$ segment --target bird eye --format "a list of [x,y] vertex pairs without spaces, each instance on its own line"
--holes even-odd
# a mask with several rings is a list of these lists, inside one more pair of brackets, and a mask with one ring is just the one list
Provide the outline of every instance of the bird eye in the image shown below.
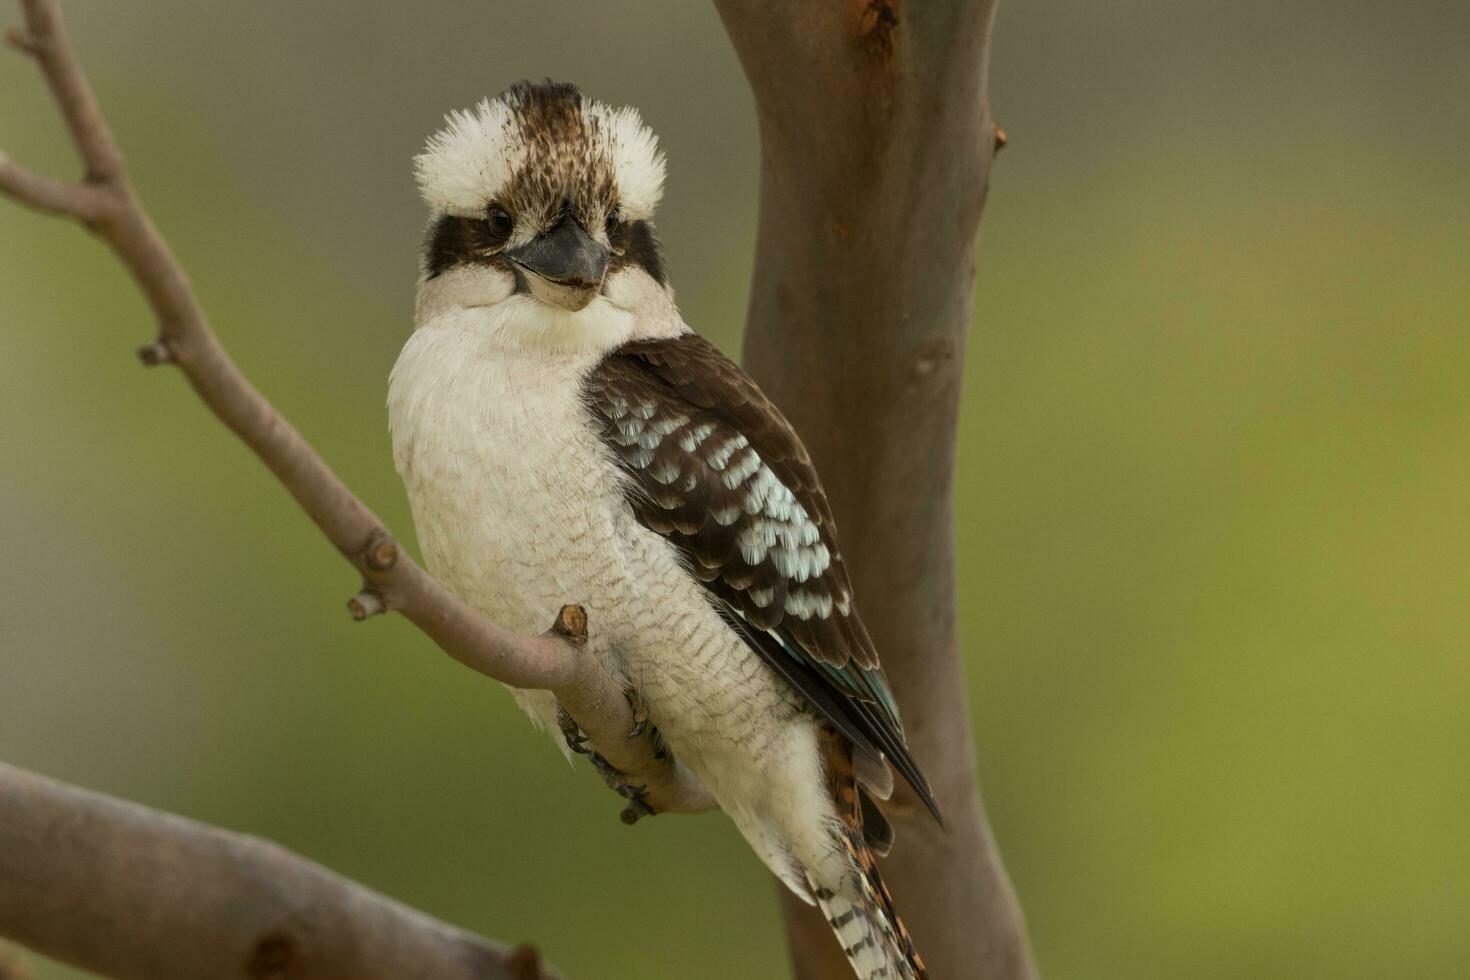
[[614,207],[608,214],[606,220],[606,231],[610,244],[615,252],[621,253],[624,246],[624,239],[626,227],[620,208]]
[[487,227],[494,239],[498,242],[504,242],[510,235],[514,227],[514,220],[508,211],[497,205],[492,205],[487,209],[486,223]]

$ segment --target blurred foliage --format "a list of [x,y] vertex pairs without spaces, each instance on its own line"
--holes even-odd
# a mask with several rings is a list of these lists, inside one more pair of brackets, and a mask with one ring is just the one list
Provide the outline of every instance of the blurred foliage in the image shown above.
[[[1047,976],[1061,978],[1462,976],[1469,962],[1470,518],[1470,117],[1467,7],[1454,3],[1060,3],[1005,5],[996,32],[993,102],[1013,141],[998,163],[985,225],[960,453],[961,608],[985,794]],[[450,662],[400,620],[353,625],[340,610],[356,583],[260,466],[208,417],[174,374],[137,368],[130,351],[152,335],[147,312],[117,265],[76,228],[0,206],[0,387],[5,393],[0,504],[0,758],[68,780],[276,840],[412,904],[506,940],[534,939],[573,977],[774,977],[786,970],[770,880],[719,816],[618,823],[617,802],[584,767],[571,770],[494,686]],[[553,75],[642,108],[669,150],[672,178],[660,222],[687,319],[735,350],[752,257],[757,143],[749,95],[711,8],[686,2],[194,5],[172,0],[146,5],[70,3],[74,32],[145,195],[240,364],[395,530],[411,531],[384,430],[384,380],[408,329],[421,218],[407,161],[441,115],[521,76]],[[0,60],[0,144],[25,162],[65,175],[76,168],[29,64]]]

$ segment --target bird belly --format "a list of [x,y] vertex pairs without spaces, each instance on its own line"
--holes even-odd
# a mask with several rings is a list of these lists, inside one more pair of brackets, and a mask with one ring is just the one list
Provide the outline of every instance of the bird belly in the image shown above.
[[[475,331],[435,324],[415,331],[393,371],[389,404],[395,459],[409,496],[421,549],[429,570],[451,590],[498,624],[519,632],[542,632],[565,603],[583,604],[589,615],[589,651],[639,695],[661,737],[713,794],[765,862],[800,893],[806,890],[797,865],[826,848],[831,805],[817,748],[816,723],[796,693],[760,660],[717,613],[706,591],[663,538],[638,524],[624,500],[624,480],[585,415],[580,380],[596,357],[479,351]],[[512,691],[516,698],[562,744],[550,693]]]
[[[493,348],[473,309],[421,326],[410,338],[393,371],[389,394],[389,415],[396,464],[408,494],[424,562],[437,579],[499,625],[518,632],[540,633],[549,627],[562,604],[575,603],[585,606],[594,629],[588,650],[621,672],[601,629],[616,613],[606,605],[619,574],[613,527],[622,496],[615,471],[587,421],[580,397],[580,379],[597,358],[591,351],[560,355]],[[546,692],[512,692],[537,721],[554,722],[554,702]]]
[[629,518],[621,528],[620,548],[629,577],[618,584],[620,612],[612,637],[630,685],[637,691],[661,737],[680,761],[696,774],[741,831],[761,859],[799,895],[807,895],[806,870],[827,859],[835,816],[818,747],[818,724],[798,694],[759,658],[715,610],[704,587],[683,567],[669,543]]

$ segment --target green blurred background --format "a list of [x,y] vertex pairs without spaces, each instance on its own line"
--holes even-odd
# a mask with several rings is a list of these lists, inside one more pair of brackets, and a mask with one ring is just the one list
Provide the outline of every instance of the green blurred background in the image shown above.
[[[995,37],[993,105],[1013,141],[997,163],[985,226],[960,449],[961,616],[986,800],[1049,979],[1470,976],[1470,510],[1470,11],[1462,2],[1016,2],[1003,4]],[[351,624],[341,606],[357,583],[257,462],[203,411],[176,375],[139,369],[131,351],[153,334],[144,306],[114,261],[78,229],[0,206],[1,429],[0,758],[67,780],[275,840],[431,913],[508,940],[535,939],[573,978],[780,977],[787,969],[769,878],[719,816],[619,824],[616,802],[585,766],[571,770],[495,685],[450,662],[402,620]],[[385,434],[384,380],[409,327],[421,215],[408,161],[442,114],[525,75],[565,77],[605,100],[636,103],[663,138],[672,166],[661,226],[686,319],[735,352],[753,251],[758,145],[749,93],[710,4],[682,0],[591,3],[196,4],[69,3],[74,33],[140,185],[236,359],[358,492],[404,536],[411,526]],[[71,175],[76,167],[32,68],[0,58],[0,146],[36,168]]]

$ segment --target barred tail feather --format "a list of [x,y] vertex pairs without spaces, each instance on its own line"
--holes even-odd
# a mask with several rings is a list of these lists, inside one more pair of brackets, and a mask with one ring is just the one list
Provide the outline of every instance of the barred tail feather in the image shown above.
[[859,980],[927,980],[927,974],[906,927],[896,913],[891,897],[879,874],[873,854],[858,835],[849,832],[842,836],[852,862],[850,873],[844,876],[839,887],[833,890],[811,879],[812,892]]
[[822,730],[827,779],[837,820],[832,826],[834,848],[819,865],[808,865],[807,876],[811,890],[859,980],[928,980],[924,965],[879,873],[873,843],[882,849],[892,842],[892,828],[858,784],[851,745],[829,725]]

